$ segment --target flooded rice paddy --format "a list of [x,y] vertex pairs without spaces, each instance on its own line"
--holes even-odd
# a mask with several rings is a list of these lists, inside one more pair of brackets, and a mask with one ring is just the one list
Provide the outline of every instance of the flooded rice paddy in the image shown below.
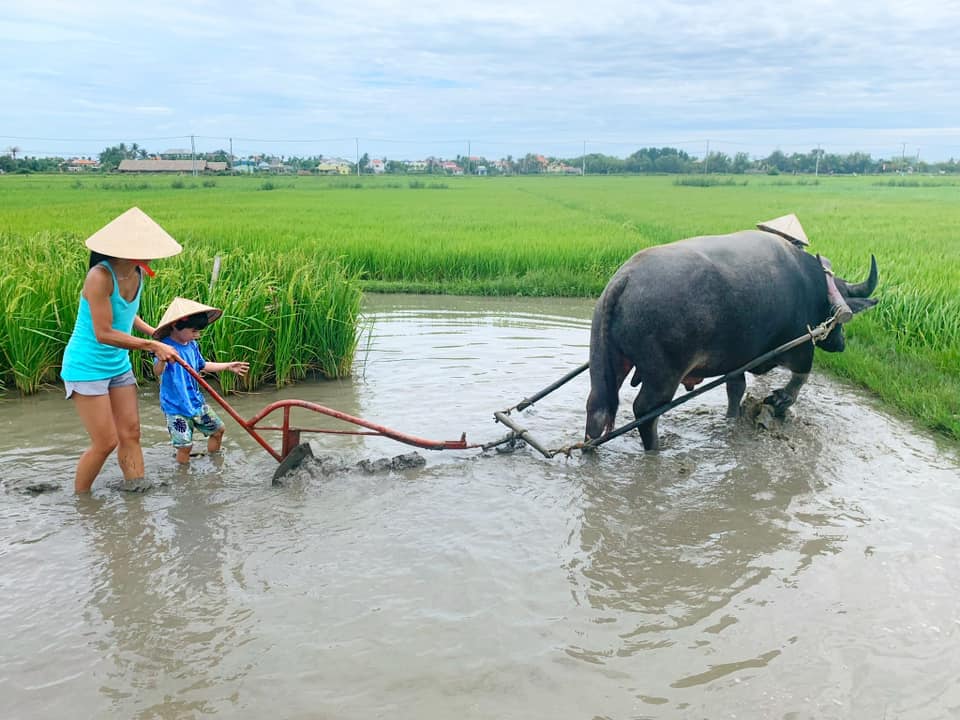
[[[719,388],[667,414],[659,423],[665,450],[646,456],[635,433],[615,440],[593,456],[547,460],[525,448],[511,454],[421,451],[425,466],[365,473],[355,463],[412,450],[382,438],[315,436],[315,451],[353,467],[300,473],[284,488],[270,485],[276,463],[228,418],[224,455],[196,458],[188,471],[176,468],[152,385],[141,389],[143,440],[151,479],[167,484],[142,495],[110,490],[120,474],[112,458],[88,498],[72,495],[72,469],[86,439],[72,408],[59,391],[0,402],[0,690],[4,718],[188,718],[200,716],[298,718],[948,718],[960,715],[960,466],[957,455],[850,389],[816,373],[786,423],[769,431],[724,421],[725,393]],[[236,398],[235,406],[247,418],[279,396],[306,399],[431,439],[493,440],[506,432],[491,418],[586,360],[591,304],[585,301],[369,296],[369,331],[358,353],[355,377]],[[580,439],[588,380],[585,373],[518,417],[551,448]],[[748,393],[760,398],[785,378],[750,379]],[[63,489],[32,495],[26,486],[47,481]],[[629,421],[629,387],[618,419]],[[331,423],[297,416],[314,427]]]

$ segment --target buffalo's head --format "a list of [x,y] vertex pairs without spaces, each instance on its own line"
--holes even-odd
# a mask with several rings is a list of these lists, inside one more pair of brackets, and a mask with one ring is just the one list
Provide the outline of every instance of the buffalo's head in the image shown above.
[[[837,288],[846,301],[852,312],[856,314],[875,306],[879,300],[869,297],[876,287],[878,282],[878,270],[875,257],[871,254],[871,268],[867,279],[860,283],[851,283],[838,276],[833,277]],[[842,352],[845,347],[845,340],[842,324],[838,323],[824,339],[817,342],[817,346],[828,352]]]

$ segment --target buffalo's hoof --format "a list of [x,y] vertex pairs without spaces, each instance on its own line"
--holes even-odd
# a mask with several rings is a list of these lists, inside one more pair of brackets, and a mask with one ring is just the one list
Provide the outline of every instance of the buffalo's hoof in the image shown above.
[[763,404],[773,407],[775,417],[783,418],[787,409],[795,402],[795,398],[783,388],[775,390],[768,396],[764,399]]

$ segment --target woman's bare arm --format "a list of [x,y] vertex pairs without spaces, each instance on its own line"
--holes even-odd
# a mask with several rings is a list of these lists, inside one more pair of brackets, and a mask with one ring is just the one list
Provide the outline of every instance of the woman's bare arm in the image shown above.
[[[107,271],[93,267],[88,273],[83,286],[83,294],[89,304],[95,337],[99,343],[131,350],[142,350],[154,353],[160,359],[170,362],[176,355],[176,351],[169,346],[151,339],[138,338],[128,333],[112,328],[113,317],[110,297],[113,287],[113,279]],[[141,320],[142,327],[149,327]]]

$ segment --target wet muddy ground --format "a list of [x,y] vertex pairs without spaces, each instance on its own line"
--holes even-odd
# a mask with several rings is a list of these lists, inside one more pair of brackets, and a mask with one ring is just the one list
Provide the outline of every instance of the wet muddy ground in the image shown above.
[[[635,433],[613,441],[593,456],[546,460],[534,452],[419,451],[424,463],[380,468],[375,462],[414,450],[381,438],[318,436],[312,446],[329,462],[311,465],[280,488],[269,482],[276,463],[230,420],[223,456],[195,458],[189,471],[176,468],[152,385],[141,389],[147,467],[161,487],[140,495],[113,491],[119,472],[111,459],[89,498],[71,493],[73,465],[86,440],[72,408],[58,392],[0,402],[0,689],[5,717],[113,717],[452,718],[727,718],[950,718],[960,714],[960,466],[956,452],[883,411],[872,400],[816,372],[787,421],[768,429],[725,421],[722,388],[668,413],[660,422],[663,452],[646,456]],[[309,384],[237,398],[235,405],[246,418],[277,397],[300,397],[431,439],[492,440],[505,432],[491,417],[585,361],[591,303],[582,301],[370,296],[370,331],[360,348],[353,380]],[[582,435],[586,374],[518,417],[550,447],[575,441]],[[747,393],[758,399],[786,378],[751,379]],[[33,493],[27,486],[45,483],[61,490]],[[629,421],[629,387],[618,419]]]

